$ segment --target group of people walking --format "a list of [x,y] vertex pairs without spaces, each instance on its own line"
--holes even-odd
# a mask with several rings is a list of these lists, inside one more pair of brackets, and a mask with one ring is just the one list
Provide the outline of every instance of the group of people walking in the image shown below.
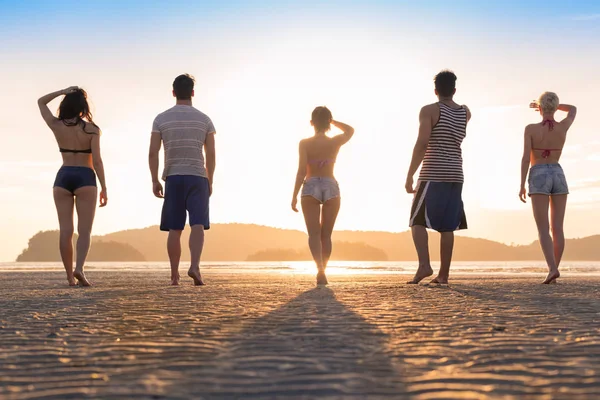
[[[149,163],[154,196],[163,199],[160,229],[168,232],[167,247],[171,268],[171,284],[178,285],[180,281],[181,235],[187,219],[191,228],[189,244],[191,259],[188,275],[196,285],[205,285],[199,268],[204,241],[204,231],[210,228],[209,206],[216,163],[215,152],[215,128],[210,118],[192,105],[194,94],[194,78],[184,73],[174,80],[172,93],[176,100],[175,106],[158,115],[154,121],[150,138]],[[418,269],[409,284],[417,284],[433,274],[428,247],[428,228],[441,233],[441,263],[439,271],[432,283],[447,285],[454,244],[454,231],[468,228],[462,198],[462,190],[464,179],[461,147],[471,115],[469,108],[454,101],[457,77],[452,71],[443,70],[434,79],[437,102],[423,107],[419,115],[419,130],[405,184],[406,191],[414,195],[409,221],[419,262]],[[101,129],[93,122],[85,91],[77,87],[71,87],[40,97],[38,104],[43,118],[54,134],[64,162],[57,174],[53,190],[60,228],[60,252],[70,285],[91,286],[84,273],[84,265],[90,246],[92,228],[98,196],[97,180],[101,187],[99,198],[100,207],[106,206],[108,197],[100,146]],[[576,107],[559,103],[556,93],[547,92],[529,106],[541,115],[541,122],[528,125],[525,130],[519,198],[525,203],[528,194],[531,199],[541,247],[548,266],[548,274],[543,283],[555,283],[560,276],[559,267],[565,244],[563,227],[568,191],[567,183],[559,161],[568,131],[576,116]],[[291,206],[298,213],[298,195],[307,228],[309,247],[317,268],[317,284],[327,284],[326,269],[332,250],[332,234],[340,206],[340,189],[334,175],[335,162],[341,147],[354,136],[354,128],[333,118],[331,111],[325,107],[316,107],[312,113],[313,136],[299,142],[299,160]],[[74,208],[78,216],[75,270],[73,264]],[[53,115],[47,104],[58,96],[63,96],[57,116]],[[159,177],[159,152],[164,145],[164,152],[163,186]],[[557,111],[568,112],[566,118],[559,122],[554,118]],[[343,133],[333,136],[327,136],[333,125]],[[416,185],[413,177],[421,168]],[[529,189],[525,187],[528,175]]]

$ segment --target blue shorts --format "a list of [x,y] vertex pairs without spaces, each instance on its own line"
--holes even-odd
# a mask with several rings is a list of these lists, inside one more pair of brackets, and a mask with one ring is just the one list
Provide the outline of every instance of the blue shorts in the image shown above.
[[97,187],[95,171],[89,167],[71,166],[62,166],[59,170],[56,176],[53,187],[60,187],[67,190],[73,194],[78,188],[89,186]]
[[467,229],[467,223],[462,198],[462,190],[463,184],[456,182],[443,182],[419,181],[411,210],[410,226],[423,226],[441,232],[451,232],[462,229]]
[[529,195],[545,195],[549,196],[556,195],[564,195],[569,194],[569,191],[564,172],[562,168],[559,164],[539,164],[531,167],[528,180],[529,184]]
[[166,178],[164,198],[161,220],[160,230],[164,231],[177,230],[183,230],[186,222],[186,210],[189,214],[189,226],[203,225],[206,230],[210,229],[209,216],[209,198],[210,196],[208,179],[204,177],[188,175],[173,175]]

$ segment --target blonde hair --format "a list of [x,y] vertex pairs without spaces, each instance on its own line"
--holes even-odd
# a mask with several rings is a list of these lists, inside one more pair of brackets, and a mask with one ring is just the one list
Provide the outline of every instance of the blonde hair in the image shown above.
[[545,113],[554,113],[557,109],[559,105],[559,99],[556,93],[552,92],[544,92],[539,98],[538,103],[541,109]]

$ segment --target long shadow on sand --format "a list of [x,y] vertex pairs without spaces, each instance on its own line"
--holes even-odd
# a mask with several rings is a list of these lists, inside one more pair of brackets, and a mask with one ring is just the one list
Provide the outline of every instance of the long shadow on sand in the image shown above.
[[311,398],[369,396],[400,398],[405,391],[400,374],[385,353],[386,335],[337,300],[333,291],[327,288],[316,288],[303,293],[278,309],[254,321],[231,340],[229,350],[223,354],[219,363],[222,367],[213,387],[209,390],[208,397],[243,398],[255,397],[268,398],[283,396]]

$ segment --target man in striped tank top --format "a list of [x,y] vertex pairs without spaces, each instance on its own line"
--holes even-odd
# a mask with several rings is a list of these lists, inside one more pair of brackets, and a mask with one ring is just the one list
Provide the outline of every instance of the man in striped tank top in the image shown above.
[[[443,71],[435,76],[435,92],[439,102],[422,107],[419,117],[420,123],[419,132],[408,173],[405,187],[408,193],[415,193],[410,218],[411,230],[419,261],[419,267],[413,279],[407,283],[417,284],[423,279],[433,274],[430,262],[427,228],[441,232],[441,265],[437,277],[431,281],[437,284],[447,284],[454,245],[454,230],[467,229],[467,224],[462,199],[463,173],[461,144],[466,135],[466,126],[471,117],[469,109],[454,102],[456,75],[450,71]],[[414,186],[413,177],[420,165],[421,169],[416,188]]]

